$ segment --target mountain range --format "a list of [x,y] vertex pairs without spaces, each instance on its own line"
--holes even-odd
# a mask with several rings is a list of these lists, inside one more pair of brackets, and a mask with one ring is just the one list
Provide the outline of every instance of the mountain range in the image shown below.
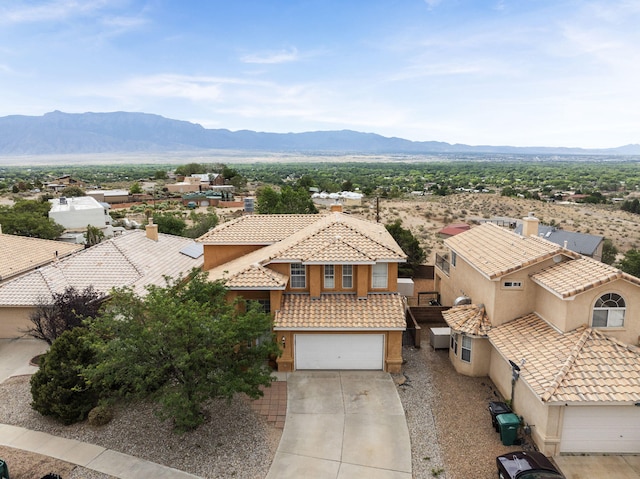
[[499,154],[582,155],[640,155],[640,143],[607,149],[594,149],[547,147],[524,147],[452,144],[436,141],[415,141],[348,130],[295,133],[270,133],[247,130],[207,129],[198,124],[185,121],[170,119],[154,114],[126,112],[92,113],[73,114],[56,111],[39,116],[15,115],[0,117],[0,156],[114,153],[153,153],[204,150],[224,150],[313,153],[410,154],[453,154],[458,153]]

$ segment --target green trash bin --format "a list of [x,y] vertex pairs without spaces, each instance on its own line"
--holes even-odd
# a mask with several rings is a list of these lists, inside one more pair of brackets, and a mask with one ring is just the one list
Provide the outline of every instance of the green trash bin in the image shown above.
[[497,420],[500,433],[500,437],[503,445],[510,446],[515,444],[518,435],[518,431],[520,424],[520,418],[516,414],[510,413],[497,415],[496,421]]
[[0,479],[10,479],[8,467],[6,463],[1,459],[0,460]]

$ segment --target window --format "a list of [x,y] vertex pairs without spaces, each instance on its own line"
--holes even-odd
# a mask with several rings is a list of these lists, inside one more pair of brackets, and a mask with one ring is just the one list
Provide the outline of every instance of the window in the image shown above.
[[522,289],[522,281],[516,281],[510,280],[512,281],[504,281],[503,283],[503,287],[509,289]]
[[626,308],[624,299],[619,295],[615,293],[608,293],[601,296],[595,303],[593,311],[592,324],[593,327],[623,327]]
[[388,267],[387,263],[375,263],[372,268],[372,288],[387,288],[388,274]]
[[292,263],[290,266],[290,283],[292,288],[306,288],[306,268],[303,264],[299,263]]
[[451,254],[451,264],[454,268],[456,266],[457,258],[457,253],[454,251],[452,251]]
[[269,313],[271,312],[270,299],[257,299],[256,302],[261,305],[263,312]]
[[462,338],[461,351],[461,357],[462,361],[469,362],[471,361],[471,352],[472,342],[471,338],[467,336],[463,336]]
[[458,344],[457,339],[457,335],[454,333],[451,334],[450,348],[453,350],[454,356],[457,356]]
[[335,269],[334,265],[324,265],[324,287],[328,289],[331,289],[335,287]]
[[342,289],[349,289],[353,288],[353,265],[342,265]]

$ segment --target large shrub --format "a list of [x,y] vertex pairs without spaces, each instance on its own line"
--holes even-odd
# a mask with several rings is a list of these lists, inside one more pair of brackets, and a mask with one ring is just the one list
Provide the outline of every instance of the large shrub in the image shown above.
[[54,341],[49,351],[41,358],[39,370],[32,376],[31,381],[32,407],[42,415],[50,416],[66,424],[70,424],[85,419],[90,410],[97,405],[99,397],[98,393],[85,380],[82,373],[83,369],[95,360],[95,353],[90,343],[86,339],[87,329],[79,327],[65,332]]

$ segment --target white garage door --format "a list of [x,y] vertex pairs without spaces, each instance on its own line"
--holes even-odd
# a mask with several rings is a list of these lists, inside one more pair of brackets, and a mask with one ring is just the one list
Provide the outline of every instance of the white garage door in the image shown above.
[[365,334],[361,335],[349,334],[295,334],[295,369],[302,370],[316,369],[339,370],[382,370],[384,354],[384,334]]
[[560,446],[561,452],[572,453],[640,453],[640,407],[631,406],[575,407],[565,407],[562,437]]

